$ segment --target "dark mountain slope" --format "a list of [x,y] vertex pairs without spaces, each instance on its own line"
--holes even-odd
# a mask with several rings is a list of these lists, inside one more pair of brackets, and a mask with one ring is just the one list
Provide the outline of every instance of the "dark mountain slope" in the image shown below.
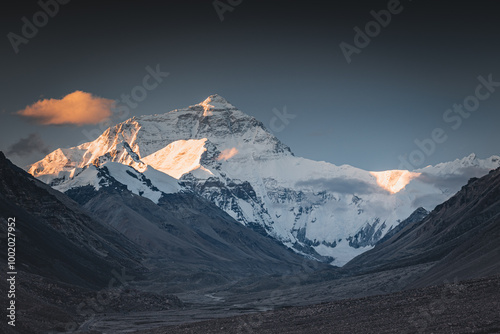
[[429,212],[423,208],[419,207],[406,219],[399,223],[396,227],[391,230],[382,238],[376,244],[380,244],[391,238],[399,232],[408,226],[419,222],[428,216]]
[[479,225],[476,234],[466,239],[432,268],[421,278],[411,285],[411,287],[421,287],[433,284],[437,284],[447,281],[461,280],[492,275],[500,273],[500,177],[498,177],[499,172],[498,170],[494,172],[497,176],[479,180],[473,186],[468,195],[472,195],[480,188],[485,186],[487,195],[480,199],[472,205],[470,214],[465,215],[463,218],[471,221]]
[[[14,165],[0,152],[0,212],[3,221],[12,216],[16,218],[16,241],[17,261],[23,270],[46,277],[56,279],[70,284],[88,287],[105,287],[112,277],[111,270],[125,268],[138,274],[145,269],[140,266],[142,251],[136,246],[117,232],[92,218],[73,201],[63,194],[52,189]],[[1,228],[4,234],[7,224],[3,223]],[[1,252],[2,259],[6,256],[6,252]]]
[[[15,282],[15,299],[16,311],[15,328],[4,321],[0,324],[0,333],[40,333],[72,331],[91,315],[103,311],[115,311],[142,303],[151,309],[164,309],[183,306],[175,296],[156,295],[123,288],[146,277],[147,269],[141,263],[148,254],[117,231],[94,218],[67,196],[52,189],[14,165],[0,151],[0,244],[1,248],[0,259],[7,269],[7,222],[10,218],[15,219]],[[8,290],[13,288],[3,278],[0,283],[0,289],[6,298]]]

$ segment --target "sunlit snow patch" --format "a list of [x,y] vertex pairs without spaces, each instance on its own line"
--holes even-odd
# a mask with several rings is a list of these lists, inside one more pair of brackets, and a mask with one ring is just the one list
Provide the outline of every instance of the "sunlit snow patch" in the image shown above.
[[382,188],[393,194],[397,193],[406,187],[411,180],[416,178],[422,174],[420,173],[411,172],[406,170],[388,170],[390,171],[374,172],[370,172],[371,175],[375,176],[378,185]]
[[178,140],[171,143],[165,147],[143,158],[142,161],[156,169],[173,177],[179,179],[181,176],[194,170],[200,168],[200,159],[202,155],[206,150],[205,145],[207,138],[203,138],[201,139]]

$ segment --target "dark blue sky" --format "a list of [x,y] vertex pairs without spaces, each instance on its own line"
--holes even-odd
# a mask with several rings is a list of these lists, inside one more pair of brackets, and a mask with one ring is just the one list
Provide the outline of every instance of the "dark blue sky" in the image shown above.
[[[474,151],[480,158],[500,153],[499,111],[500,87],[481,87],[482,100],[475,98],[479,75],[500,82],[500,24],[493,1],[456,2],[448,1],[401,1],[399,6],[383,1],[220,1],[233,10],[224,12],[222,22],[212,1],[166,1],[159,5],[157,1],[93,1],[73,0],[59,7],[59,11],[15,52],[7,35],[11,32],[22,36],[23,16],[31,21],[40,8],[36,1],[20,1],[3,11],[0,26],[4,37],[0,45],[1,63],[0,148],[16,163],[24,165],[43,157],[46,150],[77,145],[86,139],[83,130],[95,133],[96,126],[41,125],[12,114],[43,98],[59,98],[78,90],[109,99],[117,99],[142,83],[147,67],[158,66],[170,75],[131,111],[131,115],[162,113],[200,102],[210,94],[218,93],[245,112],[256,117],[269,127],[275,109],[295,115],[286,126],[275,133],[296,155],[337,164],[349,164],[369,170],[395,169],[400,166],[400,155],[412,161],[415,168],[463,157]],[[355,47],[355,26],[365,31],[365,25],[374,19],[370,12],[389,9],[395,12],[387,26],[370,32],[373,36],[366,47],[358,47],[348,64],[339,45],[344,42]],[[445,112],[455,104],[462,104],[467,97],[473,111]],[[443,129],[438,142],[428,143],[435,128]],[[423,149],[417,147],[415,139],[428,144]]]

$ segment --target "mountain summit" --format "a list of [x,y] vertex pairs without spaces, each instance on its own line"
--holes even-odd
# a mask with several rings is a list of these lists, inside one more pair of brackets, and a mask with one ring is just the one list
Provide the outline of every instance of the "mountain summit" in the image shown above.
[[68,149],[58,149],[28,168],[31,174],[62,192],[89,185],[96,188],[109,184],[105,176],[109,175],[136,194],[157,202],[172,192],[192,192],[209,200],[241,223],[262,234],[270,236],[299,253],[340,267],[355,256],[372,248],[375,243],[420,207],[430,210],[450,197],[471,177],[483,176],[491,169],[500,167],[500,158],[494,157],[483,160],[472,157],[414,171],[397,171],[371,172],[346,165],[340,166],[294,156],[289,147],[269,132],[259,120],[242,112],[216,93],[198,104],[161,114],[134,117],[109,128],[96,140]]
[[206,114],[212,111],[225,110],[236,110],[236,108],[225,99],[219,95],[217,94],[213,94],[215,95],[211,95],[206,99],[202,102],[196,105],[197,106],[202,106]]

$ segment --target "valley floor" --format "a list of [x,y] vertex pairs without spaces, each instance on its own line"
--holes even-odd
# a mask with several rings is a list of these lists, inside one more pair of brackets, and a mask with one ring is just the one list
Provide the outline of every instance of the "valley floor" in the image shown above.
[[[154,311],[132,311],[134,308],[126,304],[122,305],[131,311],[118,313],[113,312],[99,313],[83,322],[79,329],[78,333],[127,333],[161,327],[171,326],[219,318],[224,318],[249,314],[258,314],[265,311],[282,309],[292,307],[312,305],[338,300],[358,298],[375,295],[379,295],[401,290],[411,282],[422,275],[430,268],[433,264],[423,264],[415,266],[356,276],[332,279],[327,276],[337,271],[333,270],[317,272],[295,276],[276,276],[245,280],[222,286],[182,292],[176,294],[183,303],[183,307]],[[162,285],[158,284],[150,286],[150,291],[161,291]]]
[[136,332],[141,334],[188,333],[399,333],[500,333],[500,276],[451,283],[421,289],[355,299],[348,299],[309,306],[291,307],[278,310],[217,319]]

